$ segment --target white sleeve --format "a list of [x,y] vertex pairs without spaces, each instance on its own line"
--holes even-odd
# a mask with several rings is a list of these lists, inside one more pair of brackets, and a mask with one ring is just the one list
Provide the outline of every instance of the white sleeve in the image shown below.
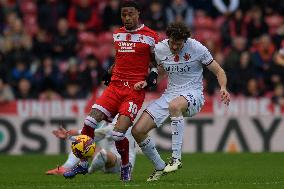
[[211,54],[207,49],[200,57],[200,61],[202,64],[207,66],[213,62],[213,58]]
[[200,63],[207,66],[213,62],[213,58],[211,54],[207,48],[199,42],[198,42],[195,47],[196,49],[196,53],[200,54],[199,58],[197,59],[201,62]]
[[155,58],[157,65],[162,65],[161,56],[162,56],[160,52],[158,51],[160,51],[159,48],[158,49],[156,45],[154,49],[155,57]]

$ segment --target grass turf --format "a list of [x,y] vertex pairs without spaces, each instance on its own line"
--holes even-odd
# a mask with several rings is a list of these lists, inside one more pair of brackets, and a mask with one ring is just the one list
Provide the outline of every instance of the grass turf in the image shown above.
[[[100,172],[90,175],[83,176],[79,175],[75,178],[71,180],[67,180],[60,176],[48,176],[44,175],[45,171],[65,161],[66,155],[53,156],[39,155],[10,156],[6,155],[0,155],[0,189],[10,189],[14,188],[25,189],[40,188],[44,189],[48,188],[55,189],[73,189],[78,188],[82,189],[91,188],[140,188],[192,188],[204,189],[211,188],[225,189],[236,188],[244,189],[257,188],[267,188],[271,189],[278,188],[284,188],[284,153],[260,153],[252,154],[248,153],[234,154],[226,154],[219,153],[215,154],[183,154],[183,168],[176,172],[165,176],[160,181],[153,183],[146,183],[145,181],[152,171],[152,166],[148,160],[142,155],[138,155],[133,176],[133,181],[129,183],[125,184],[119,181],[119,174],[104,174]],[[165,158],[170,154],[161,155]]]

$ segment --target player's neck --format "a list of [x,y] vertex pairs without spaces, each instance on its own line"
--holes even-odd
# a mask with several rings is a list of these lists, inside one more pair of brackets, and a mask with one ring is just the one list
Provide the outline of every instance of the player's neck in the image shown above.
[[134,32],[139,30],[144,27],[144,24],[139,24],[136,26],[132,28],[134,29],[127,29],[125,28],[126,31],[130,32]]

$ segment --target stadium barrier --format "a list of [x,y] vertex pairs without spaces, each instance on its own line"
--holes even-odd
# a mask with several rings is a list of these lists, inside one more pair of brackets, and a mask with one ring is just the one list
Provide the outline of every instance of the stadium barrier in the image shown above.
[[[183,152],[265,152],[263,151],[275,152],[284,151],[284,139],[283,135],[284,131],[284,109],[271,103],[270,99],[266,98],[254,99],[256,98],[233,98],[229,107],[222,104],[219,99],[214,97],[207,100],[201,113],[191,118],[186,119],[184,138]],[[83,122],[85,116],[89,109],[88,101],[82,100],[40,101],[33,100],[29,101],[17,101],[0,105],[0,153],[16,154],[31,153],[39,153],[52,154],[65,153],[68,151],[69,141],[59,140],[51,134],[51,131],[61,125],[67,129],[80,128]],[[166,123],[165,126],[154,131],[151,134],[155,140],[159,149],[164,150],[171,150],[171,137],[169,123]],[[158,96],[152,95],[147,95],[145,106]]]

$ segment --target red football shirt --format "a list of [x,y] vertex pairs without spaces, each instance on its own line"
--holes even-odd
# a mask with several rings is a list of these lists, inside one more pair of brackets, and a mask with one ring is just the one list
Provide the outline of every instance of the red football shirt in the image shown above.
[[158,41],[158,34],[146,26],[142,25],[138,29],[131,31],[127,30],[123,27],[115,31],[113,35],[115,51],[116,51],[115,60],[115,65],[112,72],[112,81],[121,80],[131,82],[136,82],[140,81],[145,80],[148,74],[148,70],[151,59],[151,52],[155,45]]

